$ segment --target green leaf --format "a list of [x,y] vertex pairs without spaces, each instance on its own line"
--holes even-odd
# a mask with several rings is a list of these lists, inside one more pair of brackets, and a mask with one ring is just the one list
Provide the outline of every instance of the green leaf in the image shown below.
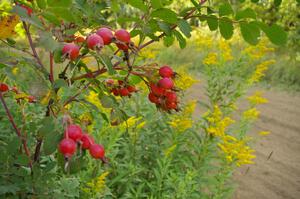
[[28,156],[24,154],[21,154],[17,156],[15,160],[15,163],[23,166],[27,166],[29,162],[29,160]]
[[224,17],[219,20],[219,29],[221,34],[223,38],[228,39],[230,39],[232,37],[234,28],[233,25],[232,21],[228,18],[226,17]]
[[281,5],[282,1],[283,0],[274,0],[274,5],[277,7]]
[[53,85],[54,89],[58,89],[62,87],[67,87],[68,85],[66,81],[62,79],[57,79],[56,81],[55,79],[54,86]]
[[8,65],[1,63],[0,64],[0,69],[7,67],[8,67]]
[[51,12],[56,16],[69,22],[74,22],[75,20],[75,19],[72,13],[68,7],[50,7],[52,8],[48,8],[47,11]]
[[250,44],[255,45],[259,42],[260,33],[260,29],[259,28],[255,23],[251,22],[250,23],[244,22],[240,22],[240,28],[242,35],[244,39],[244,40]]
[[173,11],[169,9],[165,8],[161,8],[154,10],[151,14],[152,17],[156,17],[163,20],[164,21],[168,23],[175,24],[177,21],[177,14]]
[[157,9],[163,7],[161,0],[151,0],[151,5],[153,9]]
[[244,9],[246,10],[238,11],[236,14],[235,19],[238,20],[248,18],[256,19],[256,13],[253,9],[249,8]]
[[170,36],[165,36],[163,40],[165,46],[167,47],[171,46],[174,42],[175,39],[173,35],[168,35]]
[[62,137],[63,136],[56,131],[53,131],[53,132],[46,135],[44,140],[43,147],[43,151],[45,154],[46,155],[50,155],[55,152]]
[[229,3],[226,3],[222,4],[219,8],[219,16],[224,16],[234,14],[233,10],[230,4]]
[[40,36],[38,45],[41,46],[46,49],[46,50],[51,52],[57,49],[59,46],[58,42],[53,39],[52,34],[47,32],[43,32]]
[[45,9],[47,5],[47,4],[46,0],[36,0],[37,4],[40,9]]
[[51,133],[55,131],[55,122],[53,118],[51,117],[45,117],[41,122],[41,127],[38,131],[40,136],[44,137],[45,136],[49,134],[53,134]]
[[219,24],[217,17],[214,15],[208,15],[207,18],[207,22],[210,30],[213,31],[218,29],[218,22]]
[[178,23],[178,26],[181,31],[185,36],[189,38],[190,36],[191,38],[191,33],[192,29],[190,25],[187,21],[182,19],[182,21],[181,19]]
[[106,55],[103,54],[99,56],[99,58],[102,64],[108,69],[108,73],[111,75],[115,74],[116,73],[114,69],[113,70],[113,65],[110,58]]
[[132,6],[141,10],[145,12],[147,11],[147,7],[142,0],[128,0],[128,3]]
[[80,184],[77,178],[63,178],[63,180],[62,178],[60,182],[61,184],[61,189],[65,192],[65,196],[67,196],[69,198],[78,198],[79,196],[79,189],[80,191],[79,186]]
[[118,105],[114,97],[106,95],[101,95],[103,96],[99,96],[99,100],[100,100],[103,107],[106,108],[113,108],[117,106]]
[[20,16],[21,20],[27,22],[37,27],[38,28],[43,29],[43,26],[38,17],[34,15],[29,16],[27,13],[26,9],[23,8],[19,6],[15,6],[12,11],[13,12]]
[[130,75],[128,79],[130,85],[135,85],[141,82],[142,80],[143,79],[139,76],[135,75]]
[[251,2],[256,3],[260,2],[258,1],[260,0],[251,0]]
[[166,35],[170,35],[172,31],[170,27],[167,23],[161,22],[157,22],[157,23],[159,27]]
[[182,49],[186,47],[186,42],[185,38],[181,35],[181,33],[175,30],[174,32],[173,32],[179,43],[180,48]]
[[51,7],[61,7],[66,8],[71,6],[72,4],[72,0],[48,0],[47,3],[48,1],[48,6]]
[[43,12],[42,15],[45,19],[52,23],[56,25],[60,25],[60,21],[53,13],[49,12]]
[[287,41],[287,34],[282,27],[279,26],[275,24],[271,25],[273,26],[268,26],[265,24],[261,22],[259,23],[257,23],[262,30],[273,44],[278,45],[284,45]]

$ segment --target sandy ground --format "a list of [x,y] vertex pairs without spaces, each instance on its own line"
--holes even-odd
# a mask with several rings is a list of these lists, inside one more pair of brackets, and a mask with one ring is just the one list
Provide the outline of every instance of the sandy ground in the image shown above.
[[[255,165],[245,166],[235,172],[234,177],[238,184],[238,187],[234,195],[233,199],[300,199],[300,94],[293,94],[280,91],[264,90],[264,97],[268,99],[270,103],[261,105],[257,108],[262,112],[260,118],[256,123],[253,129],[250,133],[257,141],[253,147],[256,151]],[[200,85],[195,85],[192,92],[188,94],[189,98],[196,99],[205,99],[202,86]],[[257,132],[268,130],[271,134],[261,137]],[[242,102],[240,107],[243,108]]]

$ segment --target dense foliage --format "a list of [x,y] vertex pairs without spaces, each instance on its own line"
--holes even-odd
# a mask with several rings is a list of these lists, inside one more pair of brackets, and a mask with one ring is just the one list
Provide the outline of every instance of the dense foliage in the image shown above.
[[[207,25],[210,31],[218,31],[224,39],[230,39],[238,28],[244,40],[251,44],[258,44],[263,33],[276,45],[286,44],[287,36],[283,29],[275,24],[269,25],[260,20],[251,8],[240,9],[230,2],[191,1],[189,5],[180,7],[169,0],[136,0],[120,1],[65,0],[9,1],[1,1],[0,36],[1,40],[0,77],[0,96],[1,100],[0,119],[1,124],[0,129],[1,166],[0,195],[6,198],[225,198],[231,195],[233,187],[230,182],[233,171],[238,166],[252,163],[254,150],[249,147],[251,139],[246,134],[260,113],[256,109],[257,104],[266,102],[259,92],[250,97],[248,107],[240,114],[236,109],[236,103],[252,85],[260,80],[271,61],[258,60],[256,67],[246,68],[247,58],[230,63],[230,51],[225,41],[222,48],[224,55],[217,64],[217,54],[207,52],[207,57],[203,58],[203,71],[207,81],[206,94],[208,99],[207,103],[201,102],[206,111],[203,115],[193,118],[196,102],[187,102],[183,99],[184,91],[198,81],[185,72],[162,64],[155,63],[155,60],[142,56],[143,50],[161,40],[165,46],[172,46],[176,39],[180,48],[185,48],[187,44],[186,39],[191,37],[194,26],[199,28],[199,22]],[[233,113],[239,115],[235,122],[232,117]],[[205,50],[206,46],[199,46]]]

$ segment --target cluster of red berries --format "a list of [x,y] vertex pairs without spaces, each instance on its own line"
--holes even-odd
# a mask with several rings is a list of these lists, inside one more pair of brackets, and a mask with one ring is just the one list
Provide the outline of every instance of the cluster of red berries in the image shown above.
[[[17,87],[15,86],[14,86],[10,88],[9,87],[8,85],[4,83],[0,83],[0,92],[6,92],[11,91],[17,94],[21,94],[20,93]],[[23,98],[18,98],[18,100],[23,99],[27,99],[29,103],[34,103],[36,102],[36,98],[34,96],[30,95],[27,96],[27,95],[23,96],[21,97]]]
[[70,124],[66,129],[65,131],[64,138],[59,144],[59,151],[63,154],[65,158],[69,158],[74,155],[76,151],[77,145],[78,144],[80,145],[82,149],[86,150],[88,149],[91,156],[96,159],[100,159],[104,162],[105,155],[105,151],[103,146],[99,144],[96,144],[92,136],[86,133],[83,133],[81,127],[78,125],[74,124]]
[[178,99],[174,85],[173,79],[175,75],[174,71],[168,66],[162,66],[159,70],[159,74],[161,78],[162,79],[159,79],[157,83],[151,82],[150,85],[150,91],[151,91],[148,96],[148,98],[151,102],[156,104],[158,108],[160,108],[163,110],[167,111],[174,110],[178,111]]
[[115,84],[115,81],[112,79],[107,79],[106,82],[107,87],[109,88],[111,93],[116,96],[126,97],[126,96],[130,97],[132,93],[137,92],[137,91],[136,87],[132,85],[128,85],[128,84],[121,80],[118,80],[118,84]]
[[82,37],[75,37],[74,39],[74,43],[69,43],[64,45],[62,50],[62,54],[72,60],[76,59],[79,55],[80,47],[76,44],[75,43],[81,43],[86,42],[86,46],[90,49],[99,51],[100,50],[105,46],[103,45],[110,45],[111,43],[115,43],[120,50],[126,51],[129,49],[131,42],[131,38],[129,32],[123,29],[116,30],[113,35],[113,31],[111,29],[104,27],[103,27],[99,29],[94,33],[90,34],[86,39]]

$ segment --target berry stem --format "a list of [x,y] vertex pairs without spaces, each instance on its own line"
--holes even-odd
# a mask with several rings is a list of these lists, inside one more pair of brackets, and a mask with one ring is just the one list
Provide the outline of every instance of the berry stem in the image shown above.
[[22,143],[25,153],[28,157],[29,161],[29,166],[32,172],[32,162],[30,157],[30,153],[28,147],[27,148],[27,143],[26,139],[22,136],[21,132],[17,126],[9,109],[8,108],[8,107],[4,99],[2,92],[0,92],[0,99],[4,108],[6,112],[6,114],[9,120],[16,132],[18,137],[19,137]]
[[52,84],[53,84],[54,80],[53,71],[53,53],[51,52],[50,51],[49,56],[50,68],[50,72],[49,79]]

